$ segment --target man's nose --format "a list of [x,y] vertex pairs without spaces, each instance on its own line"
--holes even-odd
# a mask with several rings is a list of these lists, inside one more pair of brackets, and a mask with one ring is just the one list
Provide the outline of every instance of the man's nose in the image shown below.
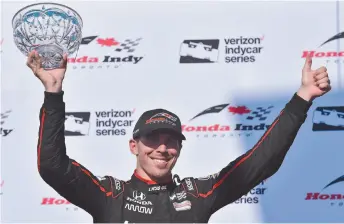
[[159,149],[157,150],[163,153],[168,152],[167,147],[164,143],[160,143],[160,144],[157,149]]

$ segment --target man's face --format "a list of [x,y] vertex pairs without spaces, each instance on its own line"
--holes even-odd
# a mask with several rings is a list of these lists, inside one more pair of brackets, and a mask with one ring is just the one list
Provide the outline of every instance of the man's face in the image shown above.
[[[138,168],[141,168],[150,178],[159,179],[163,179],[171,173],[171,171],[175,164],[179,155],[181,147],[181,141],[175,136],[172,134],[155,132],[143,137],[142,137],[137,141],[131,143],[132,152],[137,155],[138,163]],[[134,151],[132,147],[132,146],[134,146]]]

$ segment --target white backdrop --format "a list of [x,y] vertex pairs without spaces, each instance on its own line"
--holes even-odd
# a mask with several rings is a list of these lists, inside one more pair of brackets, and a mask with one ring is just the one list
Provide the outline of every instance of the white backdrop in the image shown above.
[[[344,222],[344,181],[323,189],[329,183],[344,174],[343,156],[344,148],[344,38],[339,38],[321,46],[326,40],[344,31],[344,2],[283,2],[141,2],[89,1],[67,2],[57,1],[73,8],[82,16],[84,24],[83,37],[97,36],[92,41],[81,46],[75,62],[71,57],[64,85],[67,113],[84,112],[81,116],[87,119],[84,136],[67,136],[66,141],[69,156],[79,161],[96,175],[111,175],[127,181],[135,167],[135,158],[129,153],[128,142],[134,126],[125,128],[126,135],[96,135],[100,131],[112,127],[97,127],[97,119],[106,121],[110,118],[96,118],[97,112],[114,110],[132,111],[132,115],[123,119],[135,121],[146,109],[165,108],[178,114],[184,123],[187,140],[184,144],[182,155],[174,171],[182,177],[191,176],[203,176],[217,172],[235,158],[250,149],[265,131],[231,131],[214,136],[212,132],[198,133],[191,131],[193,126],[220,124],[269,125],[299,87],[304,54],[314,51],[313,64],[315,68],[326,64],[330,75],[333,90],[328,94],[316,100],[310,110],[308,116],[280,170],[271,178],[256,188],[266,188],[263,195],[250,194],[242,198],[257,197],[258,203],[232,203],[212,216],[211,222]],[[62,203],[64,199],[45,184],[38,174],[36,166],[36,150],[39,122],[38,117],[43,98],[43,87],[26,66],[25,58],[13,44],[11,21],[14,13],[31,2],[6,1],[1,6],[1,109],[2,117],[1,134],[1,222],[93,222],[86,212],[71,205]],[[270,107],[271,112],[265,121],[247,120],[247,113],[240,115],[238,106],[244,106],[252,112],[258,107]],[[209,56],[215,63],[194,63],[209,55],[193,52],[187,46],[191,43],[212,45],[215,53]],[[230,113],[227,108],[220,112],[201,116],[191,120],[197,114],[210,107],[227,103],[236,108],[237,114]],[[139,39],[134,52],[115,52],[116,48],[127,39]],[[342,199],[332,200],[328,199],[306,200],[307,193],[342,194]],[[241,48],[254,47],[261,49],[259,54],[226,54],[227,48],[237,48]],[[233,40],[241,37],[255,39],[255,44],[230,44]],[[126,59],[122,62],[102,62],[106,56]],[[62,199],[57,204],[43,205],[44,198]],[[332,119],[322,112],[327,109],[336,110]],[[313,127],[316,120],[323,121],[325,125]],[[337,52],[337,57],[326,56],[329,52]],[[251,56],[254,61],[240,62],[241,59],[250,60]],[[186,54],[192,55],[188,59],[182,58]],[[190,59],[193,63],[182,63]]]

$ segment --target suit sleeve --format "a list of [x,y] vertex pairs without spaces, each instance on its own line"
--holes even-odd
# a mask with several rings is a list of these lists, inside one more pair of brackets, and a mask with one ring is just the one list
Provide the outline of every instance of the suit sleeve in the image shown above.
[[270,127],[253,147],[248,151],[230,163],[218,173],[207,178],[194,179],[199,191],[199,197],[203,198],[203,202],[210,214],[214,213],[221,208],[237,200],[247,193],[253,188],[263,181],[275,174],[279,169],[299,130],[307,117],[307,113],[312,103],[304,100],[295,93],[291,100],[289,101],[279,115],[274,121]]
[[63,92],[59,93],[51,93],[45,92],[45,99],[40,111],[40,123],[37,153],[38,155],[37,160],[39,173],[43,180],[57,192],[67,200],[86,211],[93,216],[99,216],[104,210],[107,198],[110,194],[100,183],[93,174],[79,163],[67,156],[66,151],[64,131],[65,113],[65,104],[63,101]]

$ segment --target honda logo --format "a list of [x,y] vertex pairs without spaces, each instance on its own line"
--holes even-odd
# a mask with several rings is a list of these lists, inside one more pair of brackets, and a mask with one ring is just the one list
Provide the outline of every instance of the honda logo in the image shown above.
[[146,195],[143,193],[135,190],[134,192],[133,190],[133,196],[135,200],[145,200],[146,199]]

